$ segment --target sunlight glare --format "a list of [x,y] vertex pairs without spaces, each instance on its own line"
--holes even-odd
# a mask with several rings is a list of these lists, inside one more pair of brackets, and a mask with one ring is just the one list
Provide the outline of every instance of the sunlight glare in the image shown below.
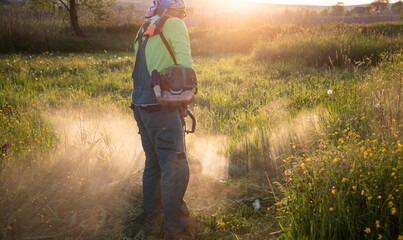
[[[228,0],[226,1],[233,2],[246,2],[267,3],[275,4],[288,5],[303,5],[322,6],[330,6],[334,5],[338,2],[340,2],[341,1],[333,0]],[[346,6],[351,5],[369,4],[373,1],[369,0],[351,0],[343,1],[341,0]],[[395,1],[390,1],[390,3],[397,2]]]

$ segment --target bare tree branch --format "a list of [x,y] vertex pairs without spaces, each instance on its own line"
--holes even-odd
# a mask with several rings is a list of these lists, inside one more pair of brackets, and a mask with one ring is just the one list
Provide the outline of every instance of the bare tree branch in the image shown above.
[[60,4],[61,2],[65,8],[69,11],[70,11],[70,10],[66,3],[61,0],[59,0]]

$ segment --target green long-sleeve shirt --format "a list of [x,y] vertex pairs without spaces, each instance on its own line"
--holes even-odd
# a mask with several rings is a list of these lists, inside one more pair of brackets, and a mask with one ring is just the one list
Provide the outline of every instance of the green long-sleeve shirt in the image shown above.
[[[188,32],[184,22],[178,18],[174,17],[168,19],[165,23],[163,27],[163,33],[174,53],[178,64],[180,64],[186,67],[193,68],[193,63]],[[166,68],[171,66],[174,64],[173,60],[166,47],[161,39],[160,35],[156,35],[151,37],[148,41],[146,48],[146,60],[149,73],[151,74],[153,70],[157,70],[158,72],[162,72]],[[138,41],[134,45],[135,55],[138,48]],[[152,24],[158,19],[153,19],[151,23]],[[143,36],[143,41],[145,38]]]

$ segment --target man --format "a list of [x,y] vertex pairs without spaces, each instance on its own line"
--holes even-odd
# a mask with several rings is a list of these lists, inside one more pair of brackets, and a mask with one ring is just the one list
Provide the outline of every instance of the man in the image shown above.
[[[181,0],[154,0],[146,16],[146,21],[139,31],[134,45],[136,56],[136,62],[132,76],[134,88],[132,96],[132,106],[135,118],[139,129],[146,158],[143,176],[144,224],[144,235],[148,235],[155,227],[162,213],[164,217],[164,239],[177,239],[187,226],[189,211],[183,199],[189,180],[189,168],[184,150],[183,131],[179,112],[160,105],[151,86],[151,75],[154,69],[162,74],[165,69],[173,65],[174,61],[188,68],[193,68],[188,32],[183,20],[185,16],[185,3]],[[145,34],[150,26],[159,22],[163,13],[170,16],[162,26],[163,37],[159,34],[151,35]]]

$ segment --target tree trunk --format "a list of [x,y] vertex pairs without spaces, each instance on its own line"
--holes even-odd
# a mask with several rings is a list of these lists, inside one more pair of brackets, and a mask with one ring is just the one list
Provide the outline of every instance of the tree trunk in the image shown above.
[[80,27],[78,22],[77,11],[76,4],[76,0],[70,0],[70,5],[69,12],[71,25],[75,33],[78,37],[83,37],[84,35]]

